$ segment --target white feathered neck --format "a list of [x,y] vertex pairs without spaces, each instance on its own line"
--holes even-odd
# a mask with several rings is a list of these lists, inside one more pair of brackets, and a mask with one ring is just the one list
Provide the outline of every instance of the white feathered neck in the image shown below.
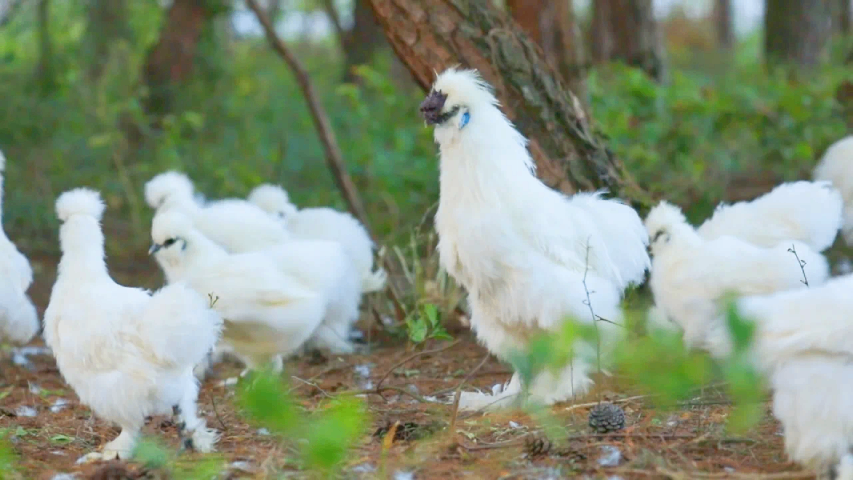
[[62,255],[58,267],[58,280],[67,274],[76,284],[81,281],[112,280],[109,275],[105,260],[104,237],[98,220],[90,216],[84,215],[74,215],[60,226],[60,244]]
[[495,105],[479,105],[469,111],[471,116],[467,125],[460,130],[454,125],[443,126],[436,129],[435,136],[440,152],[440,202],[451,205],[476,201],[498,206],[515,199],[527,201],[530,197],[524,193],[534,193],[539,188],[548,188],[534,176],[535,166],[526,147],[527,141],[513,126],[500,110]]

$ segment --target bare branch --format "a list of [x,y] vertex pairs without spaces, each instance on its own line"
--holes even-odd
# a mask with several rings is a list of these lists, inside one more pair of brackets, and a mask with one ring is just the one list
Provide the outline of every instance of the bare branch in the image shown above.
[[[254,12],[264,31],[267,39],[273,49],[288,65],[294,74],[302,92],[308,104],[312,118],[325,150],[327,164],[349,209],[370,232],[367,216],[354,183],[346,170],[342,154],[326,112],[315,91],[307,72],[300,61],[277,35],[271,22],[256,0],[246,0],[247,6]],[[371,232],[370,236],[376,240]]]
[[792,243],[792,247],[788,249],[788,253],[789,252],[793,253],[800,267],[804,280],[800,281],[809,288],[809,283],[805,272],[804,267],[807,263],[806,261],[800,259],[796,251],[795,245]]
[[[342,154],[327,114],[316,93],[307,72],[302,64],[275,32],[273,25],[264,11],[259,5],[257,0],[246,0],[246,4],[255,14],[265,33],[267,39],[273,49],[288,65],[294,74],[302,92],[308,104],[312,118],[325,151],[327,166],[331,171],[335,181],[350,211],[363,225],[374,242],[378,244],[377,238],[371,230],[367,215],[356,187],[346,169]],[[393,304],[398,321],[402,321],[405,316],[405,312],[394,287],[390,281],[386,293]],[[395,265],[387,258],[383,258],[383,263],[389,274],[395,272]]]

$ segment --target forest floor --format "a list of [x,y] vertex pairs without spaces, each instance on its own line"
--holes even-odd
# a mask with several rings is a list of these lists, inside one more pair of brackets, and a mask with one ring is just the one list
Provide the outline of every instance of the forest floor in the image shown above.
[[[575,404],[553,406],[550,413],[566,434],[553,440],[550,451],[534,454],[527,445],[541,436],[542,428],[528,413],[516,412],[481,414],[459,413],[454,434],[447,431],[453,414],[453,404],[443,403],[487,354],[467,332],[460,332],[452,342],[431,342],[415,351],[386,335],[373,334],[371,353],[344,357],[302,358],[289,362],[285,370],[301,404],[310,410],[322,400],[344,390],[382,391],[382,395],[366,394],[372,425],[345,468],[342,478],[489,479],[605,478],[609,479],[702,478],[813,478],[786,460],[780,428],[767,407],[764,420],[748,434],[736,437],[723,428],[730,408],[718,387],[709,386],[685,404],[666,408],[635,392],[617,390],[609,380]],[[105,464],[75,465],[77,458],[117,436],[118,429],[93,416],[64,383],[51,356],[32,350],[5,350],[0,356],[0,431],[12,432],[11,441],[25,479],[142,478],[142,468],[132,462],[123,465],[123,475],[105,475]],[[204,382],[198,404],[209,425],[223,433],[218,449],[231,478],[276,478],[275,472],[291,479],[304,476],[293,465],[293,450],[263,430],[249,424],[235,409],[235,387],[224,384],[223,379],[236,376],[241,367],[226,361],[216,366],[212,375]],[[610,436],[591,433],[587,424],[587,412],[600,398],[622,405],[628,417],[627,429]],[[147,258],[121,265],[110,265],[118,281],[155,287],[159,276]],[[490,357],[467,381],[465,389],[486,389],[510,379],[509,368]],[[54,277],[55,260],[33,261],[38,279],[31,294],[43,312]],[[145,426],[144,434],[155,436],[177,452],[178,440],[174,425],[165,418],[155,417]],[[400,422],[391,448],[379,438],[385,427]]]

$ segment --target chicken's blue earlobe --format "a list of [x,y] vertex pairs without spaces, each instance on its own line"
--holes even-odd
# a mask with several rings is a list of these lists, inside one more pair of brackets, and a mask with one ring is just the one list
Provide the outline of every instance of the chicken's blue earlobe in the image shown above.
[[470,113],[466,111],[466,112],[463,113],[461,117],[459,129],[461,130],[463,128],[467,125],[470,119]]

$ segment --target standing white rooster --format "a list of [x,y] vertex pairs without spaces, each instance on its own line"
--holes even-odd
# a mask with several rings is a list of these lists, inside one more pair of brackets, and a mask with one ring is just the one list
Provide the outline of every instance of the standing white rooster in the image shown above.
[[679,208],[666,202],[662,202],[648,213],[645,223],[651,240],[652,264],[650,285],[656,304],[653,320],[662,323],[658,317],[663,316],[670,319],[683,329],[685,342],[689,347],[709,348],[705,343],[713,339],[707,330],[712,319],[718,315],[718,301],[728,293],[747,295],[763,294],[804,287],[807,280],[810,285],[820,285],[829,277],[829,268],[826,259],[807,245],[798,241],[785,242],[770,248],[762,248],[732,236],[724,236],[711,240],[703,238],[687,221]]
[[40,324],[36,310],[26,293],[33,280],[33,272],[27,259],[8,238],[2,226],[3,175],[5,168],[5,156],[0,151],[0,343],[7,342],[22,344],[27,343],[39,332]]
[[384,288],[387,278],[386,272],[381,268],[374,271],[373,256],[374,244],[363,225],[349,213],[337,211],[331,208],[306,208],[299,210],[289,200],[288,194],[280,185],[264,184],[252,190],[246,199],[270,214],[280,219],[294,238],[306,240],[326,240],[338,242],[342,245],[356,270],[361,275],[362,293],[376,292]]
[[[823,285],[737,299],[739,314],[755,323],[751,357],[760,371],[769,378],[773,396],[773,413],[783,425],[786,451],[791,459],[815,471],[818,479],[853,480],[853,386],[853,324],[850,320],[853,315],[853,275],[832,278]],[[725,357],[731,352],[731,338],[723,318],[718,317],[709,329],[715,338],[710,344],[710,353],[716,357]]]
[[798,181],[779,185],[769,192],[751,201],[738,202],[732,205],[719,204],[713,215],[697,229],[697,233],[705,239],[711,240],[726,236],[733,236],[761,247],[772,247],[788,241],[798,241],[806,244],[815,251],[822,252],[832,245],[842,224],[843,201],[840,192],[827,181]]
[[[420,109],[427,123],[436,126],[434,135],[440,149],[440,201],[435,221],[439,237],[440,263],[467,289],[472,310],[471,325],[488,350],[505,361],[514,349],[524,348],[531,337],[538,332],[558,330],[568,315],[580,321],[592,322],[586,290],[596,315],[615,322],[621,317],[620,301],[623,290],[630,284],[642,282],[650,261],[645,248],[649,239],[635,210],[617,201],[601,199],[600,194],[580,193],[569,198],[545,186],[532,172],[534,167],[523,137],[501,111],[492,92],[475,71],[450,69],[440,74]],[[586,393],[591,384],[594,367],[578,356],[572,364],[556,375],[549,371],[542,372],[529,387],[532,399],[548,405]],[[522,390],[517,371],[506,389],[497,397],[467,393],[461,397],[460,408],[471,409],[504,406]],[[599,321],[599,330],[605,337],[621,330],[619,326]],[[582,345],[579,351],[592,349],[592,345]]]
[[172,171],[156,175],[145,186],[145,198],[150,207],[159,212],[174,209],[189,217],[197,229],[210,239],[234,253],[253,251],[280,244],[288,240],[289,236],[286,228],[258,207],[244,200],[236,199],[226,199],[200,204],[194,196],[194,188],[190,179],[184,174]]
[[61,259],[58,268],[58,274],[45,315],[45,341],[52,349],[60,372],[82,401],[99,416],[118,425],[123,429],[118,437],[105,445],[102,452],[93,452],[80,459],[85,461],[131,457],[140,430],[147,416],[172,413],[177,417],[183,445],[204,452],[210,452],[218,439],[216,432],[207,428],[204,420],[197,416],[198,385],[192,370],[216,343],[222,326],[222,319],[209,308],[207,300],[181,283],[170,285],[152,295],[146,290],[119,285],[110,276],[105,263],[104,238],[99,223],[105,207],[96,191],[80,188],[63,193],[56,201],[57,215],[63,223],[60,230]]
[[815,180],[830,181],[842,193],[844,204],[844,212],[843,233],[845,241],[849,246],[853,246],[853,135],[849,135],[835,142],[827,149],[814,171]]
[[230,253],[197,230],[188,218],[179,212],[167,211],[156,215],[153,220],[151,252],[163,270],[169,282],[184,281],[200,294],[209,295],[214,299],[214,307],[225,320],[223,339],[245,363],[249,370],[275,360],[276,369],[281,368],[279,355],[288,355],[300,348],[318,328],[326,315],[328,307],[326,292],[314,289],[310,282],[283,271],[272,256],[264,252]]

